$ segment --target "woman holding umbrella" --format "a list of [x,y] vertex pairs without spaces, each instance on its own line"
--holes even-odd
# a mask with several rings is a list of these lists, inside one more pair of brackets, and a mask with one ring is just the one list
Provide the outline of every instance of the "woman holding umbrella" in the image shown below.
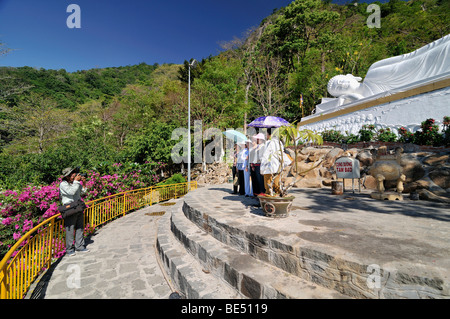
[[[238,165],[239,161],[244,161],[245,159],[238,160],[241,155],[241,152],[245,151],[244,147],[245,141],[248,140],[246,135],[241,132],[234,130],[227,130],[223,133],[226,138],[232,140],[234,145],[233,160],[232,174],[233,174],[233,194],[238,194],[238,186],[239,184],[239,195],[245,195],[245,191],[244,174],[243,165],[239,164]],[[236,175],[238,179],[238,185],[235,186],[234,182]]]

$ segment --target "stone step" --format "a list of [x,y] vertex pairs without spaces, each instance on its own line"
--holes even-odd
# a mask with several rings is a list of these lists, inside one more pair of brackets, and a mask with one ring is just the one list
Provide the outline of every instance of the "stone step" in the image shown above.
[[256,299],[267,298],[271,299],[280,298],[305,299],[328,299],[349,298],[333,290],[328,289],[302,279],[270,264],[257,259],[246,253],[237,250],[217,240],[191,222],[183,213],[180,201],[172,210],[171,221],[171,229],[176,238],[181,242],[188,252],[198,260],[204,270],[226,282],[243,295],[249,298]]
[[183,197],[183,214],[200,229],[227,246],[287,272],[297,277],[353,298],[448,298],[450,290],[448,264],[448,211],[444,205],[407,201],[396,203],[372,200],[368,194],[356,194],[337,197],[326,191],[304,189],[296,191],[291,213],[288,218],[270,218],[264,216],[255,199],[232,195],[229,185],[215,185],[195,190]]
[[207,272],[192,255],[187,253],[183,245],[176,239],[171,231],[170,220],[171,214],[168,208],[168,212],[162,216],[158,223],[157,246],[158,253],[166,272],[171,278],[172,283],[178,290],[177,292],[185,298],[190,299],[239,299],[243,297],[230,286]]
[[[339,259],[308,246],[302,247],[300,253],[296,246],[297,238],[292,242],[283,238],[272,236],[273,229],[258,225],[250,220],[241,221],[243,213],[235,209],[231,220],[227,214],[222,214],[217,210],[201,207],[194,198],[186,196],[181,204],[184,217],[205,233],[210,235],[218,241],[224,244],[227,249],[233,249],[239,251],[242,255],[251,257],[280,270],[303,283],[308,282],[314,285],[334,292],[341,297],[347,296],[359,298],[375,298],[358,288],[351,282],[356,273],[364,270],[362,266]],[[350,282],[351,289],[341,284],[342,278],[345,283]],[[254,219],[259,216],[250,216]],[[365,283],[364,278],[361,282]]]

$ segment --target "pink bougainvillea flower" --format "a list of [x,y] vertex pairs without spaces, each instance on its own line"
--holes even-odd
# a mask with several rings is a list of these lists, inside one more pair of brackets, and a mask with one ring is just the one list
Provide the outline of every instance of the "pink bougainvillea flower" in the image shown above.
[[10,225],[13,219],[10,217],[8,217],[2,220],[2,224],[6,226]]
[[49,207],[48,202],[44,201],[42,201],[39,206],[39,208],[42,212],[43,211],[47,208]]

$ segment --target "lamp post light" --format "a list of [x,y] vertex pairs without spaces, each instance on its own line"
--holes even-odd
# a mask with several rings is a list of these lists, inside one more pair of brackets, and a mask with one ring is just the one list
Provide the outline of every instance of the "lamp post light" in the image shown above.
[[194,69],[198,62],[194,59],[193,58],[190,64],[189,62],[188,73],[188,190],[190,190],[191,174],[191,127],[190,122],[191,124],[190,107],[190,101],[191,73],[191,67]]

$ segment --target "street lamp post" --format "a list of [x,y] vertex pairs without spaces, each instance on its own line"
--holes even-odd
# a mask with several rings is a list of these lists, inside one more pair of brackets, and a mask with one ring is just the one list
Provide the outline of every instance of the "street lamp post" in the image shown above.
[[190,122],[191,124],[190,107],[190,101],[191,73],[191,67],[195,67],[197,63],[198,62],[194,59],[193,59],[188,68],[189,69],[188,76],[188,190],[190,190],[191,174],[191,127]]

